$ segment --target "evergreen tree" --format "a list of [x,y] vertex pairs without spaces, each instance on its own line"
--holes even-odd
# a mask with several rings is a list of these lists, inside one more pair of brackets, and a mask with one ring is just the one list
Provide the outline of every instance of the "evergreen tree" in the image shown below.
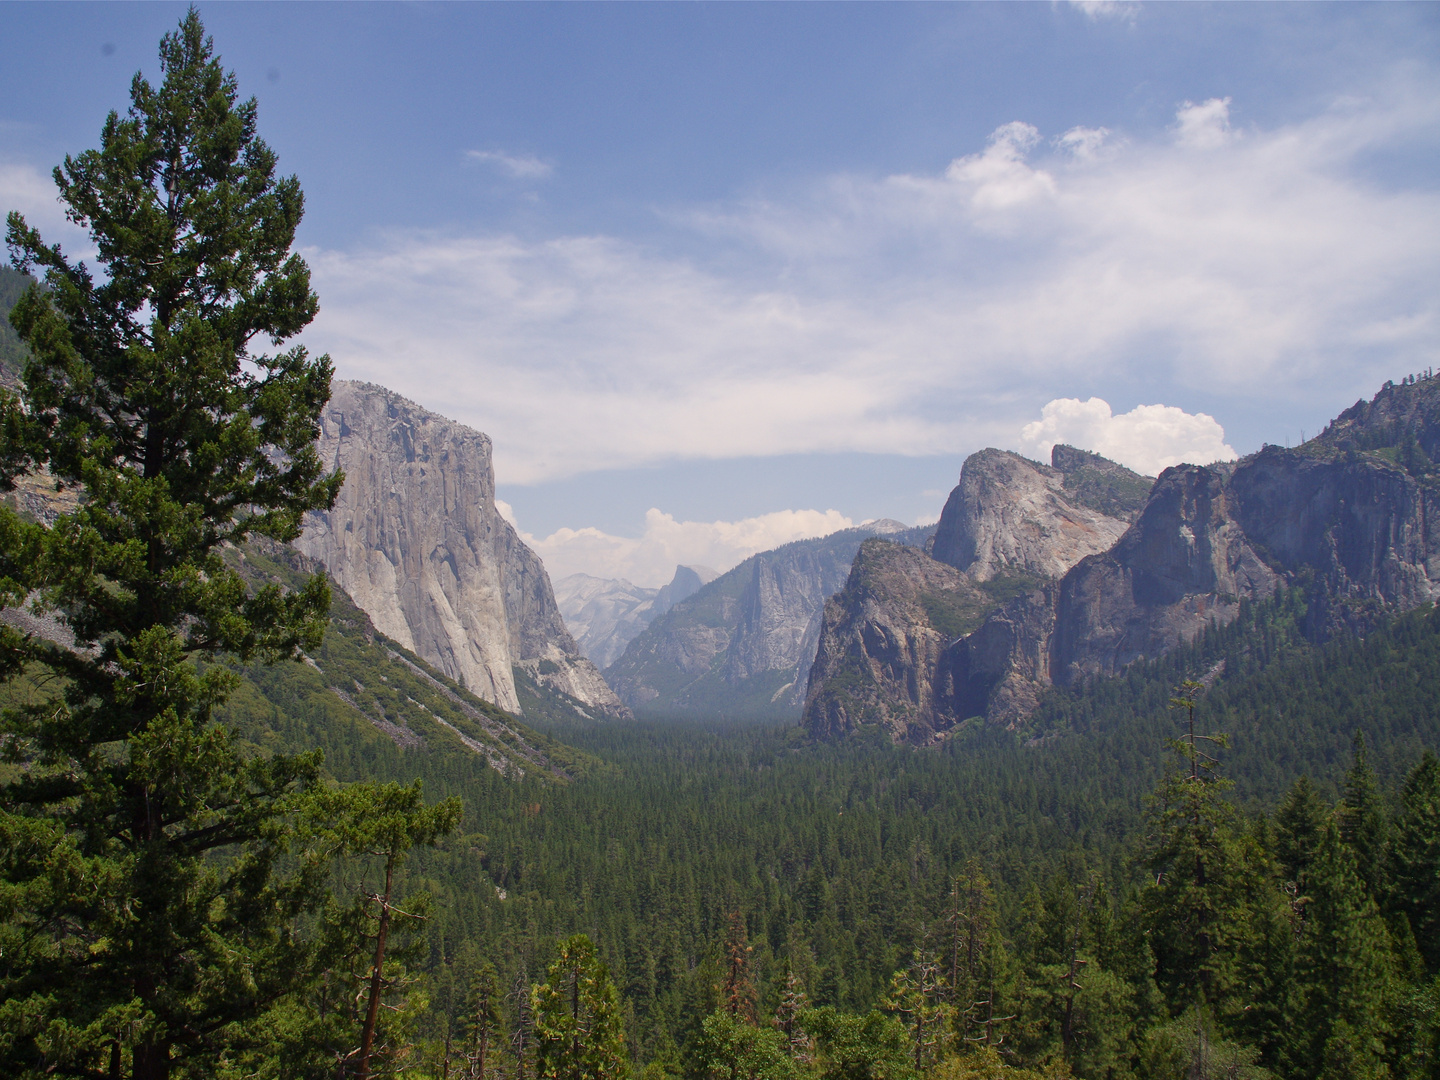
[[1326,804],[1321,799],[1308,776],[1302,775],[1291,788],[1275,815],[1275,842],[1276,856],[1285,879],[1301,888],[1320,845],[1329,815]]
[[791,1057],[798,1063],[804,1065],[813,1062],[813,1040],[805,1030],[800,1019],[802,1013],[809,1008],[809,1002],[800,979],[793,971],[787,971],[785,980],[771,1025],[782,1034]]
[[721,993],[723,1007],[730,1015],[743,1022],[753,1025],[755,1021],[755,991],[751,976],[751,949],[743,915],[736,908],[727,915],[723,960],[725,973]]
[[212,1062],[246,1041],[260,1016],[314,976],[314,950],[291,927],[324,896],[323,866],[302,852],[291,875],[277,869],[292,840],[286,826],[299,797],[318,782],[318,755],[246,757],[212,717],[236,680],[215,658],[278,661],[319,643],[330,597],[322,575],[292,594],[273,587],[250,593],[221,551],[254,535],[291,541],[306,511],[331,505],[342,478],[326,475],[313,446],[332,368],[298,347],[271,353],[312,319],[318,307],[304,261],[289,251],[304,204],[297,180],[275,176],[275,156],[256,135],[256,103],[240,101],[193,8],[160,45],[161,86],[134,77],[128,114],[108,116],[98,148],[67,159],[53,174],[70,219],[90,232],[102,273],[70,261],[12,212],[6,237],[17,269],[45,276],[17,302],[10,319],[29,349],[19,398],[0,393],[0,484],[8,489],[22,473],[41,472],[83,495],[79,507],[44,529],[0,507],[0,592],[5,603],[53,612],[74,638],[74,648],[0,629],[0,677],[26,676],[49,688],[0,716],[5,755],[26,767],[0,789],[0,843],[7,912],[0,976],[0,1070],[11,1076],[64,1072],[162,1078],[185,1061]]
[[924,1072],[942,1057],[948,1047],[953,1008],[949,1003],[940,964],[932,951],[922,943],[914,950],[910,964],[894,973],[883,1007],[898,1018],[909,1034],[913,1067],[918,1072]]
[[500,1005],[501,994],[494,966],[487,960],[482,962],[471,981],[466,1000],[466,1025],[467,1044],[465,1054],[466,1065],[464,1073],[466,1080],[485,1080],[489,1070],[494,1070],[493,1057],[501,1042],[503,1029]]
[[1401,808],[1392,839],[1394,875],[1393,899],[1396,906],[1406,917],[1429,976],[1440,976],[1440,757],[1428,749],[1404,782],[1401,797]]
[[1396,990],[1394,962],[1389,934],[1378,909],[1360,877],[1354,851],[1341,837],[1334,824],[1327,827],[1313,868],[1311,896],[1295,977],[1303,1000],[1302,1010],[1290,1030],[1289,1064],[1296,1075],[1376,1078],[1384,1074],[1387,1010]]
[[549,966],[547,983],[535,987],[532,994],[536,1045],[536,1074],[539,1080],[613,1080],[626,1076],[628,1072],[619,996],[604,964],[596,956],[594,946],[586,935],[580,934],[560,942],[556,960]]
[[1388,890],[1388,874],[1386,864],[1386,848],[1388,836],[1388,821],[1383,798],[1375,773],[1369,762],[1369,755],[1363,733],[1357,731],[1353,741],[1353,765],[1346,777],[1344,798],[1338,814],[1342,838],[1354,853],[1357,871],[1370,896],[1378,902],[1382,901]]
[[1246,869],[1233,809],[1220,797],[1229,784],[1214,774],[1214,757],[1200,747],[1202,740],[1224,746],[1224,736],[1197,734],[1194,729],[1194,708],[1200,684],[1188,682],[1180,686],[1172,705],[1187,714],[1187,735],[1168,742],[1181,758],[1182,770],[1169,772],[1154,797],[1148,862],[1155,882],[1145,893],[1146,923],[1157,964],[1156,978],[1171,1002],[1215,1004],[1230,994],[1238,982],[1235,966],[1237,940],[1244,929],[1241,892]]

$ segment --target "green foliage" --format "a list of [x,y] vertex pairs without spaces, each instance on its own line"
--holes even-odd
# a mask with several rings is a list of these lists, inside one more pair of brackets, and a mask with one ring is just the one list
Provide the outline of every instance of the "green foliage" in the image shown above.
[[103,275],[71,262],[12,212],[6,236],[18,271],[42,270],[45,288],[30,288],[14,305],[10,320],[28,349],[19,399],[0,393],[0,483],[43,469],[84,498],[47,529],[0,507],[0,569],[6,601],[53,613],[74,637],[74,648],[4,630],[0,674],[52,680],[60,692],[6,709],[1,719],[6,757],[27,767],[0,791],[0,826],[15,843],[4,866],[8,928],[23,944],[0,962],[0,1026],[8,1030],[3,1068],[10,1074],[107,1068],[149,1078],[194,1067],[245,1044],[271,1004],[312,977],[318,949],[290,929],[324,897],[325,874],[318,857],[289,828],[319,773],[319,755],[249,757],[213,718],[237,679],[208,656],[272,662],[318,644],[330,596],[322,576],[294,590],[251,589],[221,558],[222,547],[256,535],[289,541],[307,510],[331,505],[341,477],[326,477],[313,445],[332,370],[297,347],[274,355],[251,348],[258,338],[278,346],[310,321],[316,309],[304,261],[288,252],[303,205],[297,182],[274,177],[275,157],[255,135],[255,103],[240,103],[193,10],[161,43],[162,86],[135,77],[129,114],[107,118],[100,148],[66,160],[54,177],[70,218],[92,235]]
[[1405,781],[1401,794],[1401,810],[1392,836],[1393,884],[1393,903],[1406,919],[1430,976],[1440,976],[1440,757],[1428,749]]
[[913,1068],[910,1043],[904,1028],[898,1020],[874,1010],[864,1015],[843,1014],[828,1006],[802,1013],[802,1025],[815,1037],[817,1049],[817,1069],[820,1080],[910,1080],[918,1075]]
[[32,277],[6,266],[0,266],[0,385],[12,389],[18,388],[23,369],[31,353],[9,322],[9,315],[18,300],[35,282]]
[[549,968],[547,982],[534,988],[532,999],[535,1022],[537,1077],[541,1080],[608,1080],[628,1075],[619,996],[604,964],[598,958],[589,937],[580,933],[560,943],[556,959]]
[[704,1019],[700,1036],[692,1049],[689,1075],[706,1080],[797,1080],[809,1073],[803,1063],[795,1059],[782,1031],[769,1027],[758,1027],[739,1018],[726,1009],[719,1009]]

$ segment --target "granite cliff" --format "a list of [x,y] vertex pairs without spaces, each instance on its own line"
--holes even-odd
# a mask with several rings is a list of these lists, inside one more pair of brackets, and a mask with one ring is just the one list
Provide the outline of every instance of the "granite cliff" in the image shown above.
[[1058,578],[1084,556],[1110,549],[1143,507],[1152,481],[1102,457],[1062,444],[1053,449],[1050,467],[1004,450],[986,449],[969,456],[962,468],[960,480],[948,499],[937,527],[931,552],[935,558],[965,572],[978,582],[1000,575],[1028,574],[1041,578]]
[[812,540],[799,541],[750,557],[656,618],[606,671],[607,679],[630,708],[656,713],[795,716],[800,707],[819,636],[825,600],[844,585],[857,549],[866,538],[880,533],[917,547],[930,536],[930,528],[909,529],[897,522],[879,521]]
[[584,655],[598,666],[606,667],[621,655],[628,644],[654,620],[716,578],[719,572],[703,566],[678,566],[670,583],[658,589],[639,587],[624,579],[604,579],[585,574],[570,575],[554,582],[555,598],[566,624]]
[[895,738],[927,743],[971,714],[970,682],[955,683],[951,656],[958,642],[971,641],[975,682],[994,675],[985,692],[1007,707],[1033,706],[1026,661],[1024,623],[1049,609],[1042,597],[1079,560],[1112,547],[1144,505],[1152,481],[1098,455],[1061,445],[1053,448],[1049,467],[1005,450],[986,449],[969,456],[946,504],[927,555],[871,540],[860,548],[843,591],[827,602],[802,720],[814,736],[833,737],[862,723],[881,723]]
[[[1440,476],[1431,455],[1440,455],[1440,382],[1429,378],[1386,385],[1372,401],[1356,403],[1315,439],[1292,449],[1270,446],[1235,463],[1168,468],[1156,481],[1139,515],[1111,548],[1083,557],[1059,579],[1021,593],[987,616],[980,626],[950,642],[929,669],[908,674],[910,684],[936,687],[925,720],[934,731],[978,715],[1008,727],[1022,724],[1047,686],[1118,673],[1139,658],[1156,656],[1213,623],[1228,624],[1245,600],[1264,599],[1281,586],[1305,589],[1313,639],[1370,628],[1389,614],[1432,601],[1440,594]],[[804,721],[817,736],[837,733],[826,669],[816,662]],[[821,642],[822,653],[859,640],[852,627],[868,617],[847,588],[837,602],[835,642]],[[912,738],[925,727],[907,720],[905,727],[889,724],[895,737]],[[901,588],[893,604],[897,613],[909,610]]]
[[490,441],[485,435],[430,413],[386,388],[338,379],[324,414],[319,442],[322,457],[347,477],[333,510],[309,515],[298,549],[322,564],[381,632],[426,660],[474,694],[511,712],[520,711],[514,669],[605,714],[623,715],[627,712],[566,629],[542,563],[496,510]]

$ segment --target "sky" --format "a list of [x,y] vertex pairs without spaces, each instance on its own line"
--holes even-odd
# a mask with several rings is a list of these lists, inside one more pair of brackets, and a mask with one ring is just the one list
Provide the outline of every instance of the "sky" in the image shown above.
[[[378,382],[492,437],[499,500],[555,577],[581,571],[658,587],[680,562],[724,569],[757,550],[875,518],[934,521],[970,452],[991,445],[1045,458],[1054,442],[1072,442],[1152,474],[1174,463],[1218,461],[1316,434],[1341,409],[1440,359],[1440,5],[1090,4],[199,4],[221,59],[259,104],[260,132],[307,193],[297,244],[311,265],[322,308],[304,343],[331,355],[340,376]],[[0,86],[0,203],[82,255],[87,241],[65,222],[47,175],[57,162],[96,144],[106,112],[125,109],[134,72],[158,79],[157,42],[185,13],[181,4],[6,4]]]

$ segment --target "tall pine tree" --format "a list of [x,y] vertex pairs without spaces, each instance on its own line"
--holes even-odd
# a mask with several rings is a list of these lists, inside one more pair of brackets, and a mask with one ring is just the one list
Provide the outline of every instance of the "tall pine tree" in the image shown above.
[[0,718],[4,754],[24,766],[0,791],[0,867],[7,910],[0,962],[0,1072],[13,1076],[68,1073],[163,1079],[183,1060],[212,1062],[245,1039],[246,1025],[309,977],[310,949],[291,927],[323,894],[321,865],[305,856],[287,877],[276,870],[290,841],[285,824],[297,798],[317,782],[317,756],[246,758],[211,717],[236,680],[215,658],[279,660],[319,643],[329,600],[323,577],[294,594],[269,587],[252,594],[221,558],[224,547],[257,535],[287,541],[297,536],[305,511],[331,505],[342,478],[326,475],[313,446],[331,378],[330,363],[283,346],[318,310],[307,267],[290,249],[304,204],[297,180],[275,176],[275,154],[257,137],[255,101],[241,102],[193,8],[160,46],[161,86],[135,76],[129,112],[106,119],[99,148],[68,158],[53,174],[69,218],[91,234],[99,271],[70,260],[13,212],[6,236],[16,268],[45,275],[14,307],[11,321],[30,350],[19,398],[0,394],[0,486],[35,472],[81,494],[80,506],[44,529],[0,507],[0,589],[4,602],[55,614],[71,640],[58,643],[0,628],[0,676],[36,687]]

